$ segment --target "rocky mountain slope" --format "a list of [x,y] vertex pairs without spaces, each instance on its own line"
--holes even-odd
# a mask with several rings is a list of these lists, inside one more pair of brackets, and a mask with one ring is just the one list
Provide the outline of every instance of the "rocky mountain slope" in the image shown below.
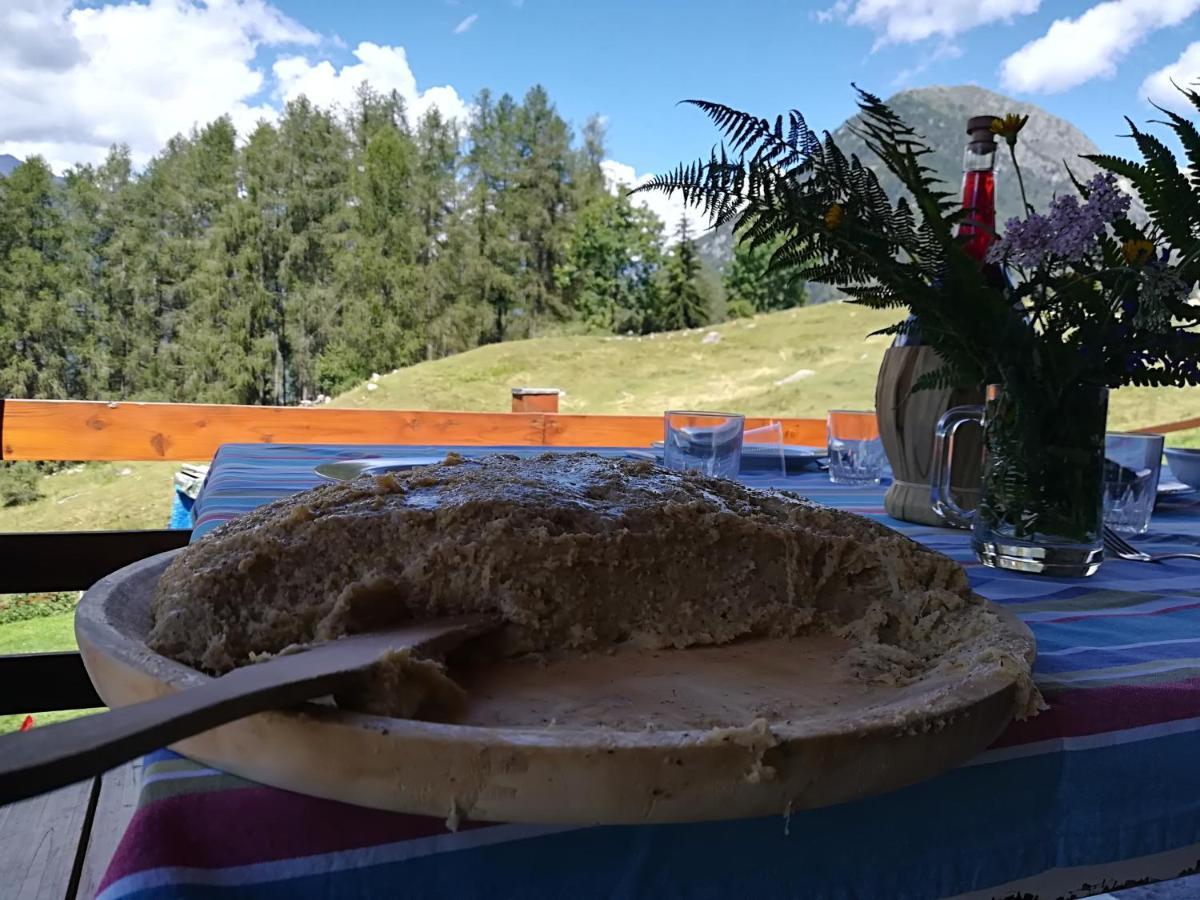
[[[1087,179],[1096,168],[1079,156],[1099,151],[1090,138],[1073,125],[1033,104],[1022,102],[973,85],[928,87],[903,91],[889,98],[888,103],[923,135],[935,152],[927,160],[955,193],[961,181],[966,121],[973,115],[1019,113],[1030,117],[1017,150],[1030,202],[1039,209],[1048,204],[1055,194],[1073,191],[1063,162],[1069,164],[1077,176]],[[1005,145],[997,157],[997,220],[999,225],[1021,212],[1020,194]],[[833,133],[841,149],[856,154],[879,173],[882,184],[892,197],[899,193],[899,182],[878,163],[859,138],[850,131],[857,116],[841,124]],[[701,240],[701,253],[712,263],[720,268],[732,257],[733,241],[728,228],[706,233]],[[830,299],[834,292],[817,286],[812,300]]]

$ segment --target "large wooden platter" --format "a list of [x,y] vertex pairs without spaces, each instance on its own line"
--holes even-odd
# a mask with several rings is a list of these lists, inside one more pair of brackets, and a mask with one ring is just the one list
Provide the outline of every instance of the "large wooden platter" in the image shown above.
[[[452,724],[383,718],[339,710],[326,703],[252,716],[183,741],[174,749],[204,763],[273,786],[370,807],[445,817],[544,823],[627,823],[689,821],[777,814],[861,798],[923,780],[962,763],[989,745],[1010,721],[1016,704],[1016,683],[1001,674],[958,681],[931,678],[902,688],[868,687],[840,674],[845,642],[827,635],[788,640],[753,640],[722,647],[667,651],[622,648],[611,654],[493,662],[455,672],[472,697],[465,720]],[[159,576],[177,550],[129,566],[98,582],[82,599],[75,621],[79,648],[96,689],[110,706],[125,705],[198,684],[209,676],[151,652],[143,643],[150,626],[149,605]],[[1004,627],[1019,635],[1033,660],[1034,638],[1023,624],[997,607]]]

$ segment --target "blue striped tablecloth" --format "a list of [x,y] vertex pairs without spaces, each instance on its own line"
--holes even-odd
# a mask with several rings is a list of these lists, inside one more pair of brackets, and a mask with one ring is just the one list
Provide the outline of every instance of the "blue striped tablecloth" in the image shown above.
[[[451,834],[440,820],[365,810],[267,788],[192,763],[165,751],[148,759],[141,803],[101,886],[104,899],[173,897],[573,897],[939,898],[1075,897],[1146,879],[1169,878],[1200,867],[1200,562],[1141,563],[1109,562],[1091,579],[1048,579],[989,570],[974,563],[963,532],[905,525],[884,516],[880,487],[846,488],[816,473],[794,476],[744,475],[747,485],[793,489],[822,502],[879,519],[966,564],[975,589],[1012,609],[1033,628],[1039,643],[1036,677],[1051,707],[1036,719],[1013,725],[993,747],[965,766],[927,782],[880,797],[780,818],[678,825],[566,828],[477,823]],[[261,445],[221,447],[195,509],[197,537],[261,503],[318,483],[312,467],[323,460],[411,454],[424,448]],[[1156,513],[1151,534],[1138,543],[1152,550],[1200,549],[1200,503],[1185,498]]]

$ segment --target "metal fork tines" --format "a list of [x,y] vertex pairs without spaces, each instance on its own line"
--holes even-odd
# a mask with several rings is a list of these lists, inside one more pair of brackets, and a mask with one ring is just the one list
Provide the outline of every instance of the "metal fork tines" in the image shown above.
[[1157,562],[1169,559],[1193,559],[1200,560],[1200,553],[1187,553],[1181,552],[1151,555],[1139,550],[1129,543],[1118,533],[1106,526],[1103,530],[1103,540],[1104,546],[1109,555],[1130,561],[1149,562]]

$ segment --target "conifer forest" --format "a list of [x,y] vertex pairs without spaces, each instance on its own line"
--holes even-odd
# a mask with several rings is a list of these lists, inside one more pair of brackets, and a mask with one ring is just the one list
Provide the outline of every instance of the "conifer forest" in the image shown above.
[[56,176],[40,158],[29,158],[0,180],[0,392],[4,396],[294,405],[338,392],[372,375],[490,343],[557,332],[626,334],[704,325],[721,319],[803,303],[804,285],[774,281],[766,271],[767,248],[738,249],[723,275],[707,268],[685,223],[663,223],[604,180],[604,128],[593,118],[574,133],[541,87],[532,88],[522,100],[481,92],[466,122],[447,121],[434,109],[414,120],[399,99],[362,86],[351,109],[321,109],[301,98],[244,136],[224,117],[171,139],[146,165],[135,165],[127,148],[116,145],[99,165],[80,165]]

